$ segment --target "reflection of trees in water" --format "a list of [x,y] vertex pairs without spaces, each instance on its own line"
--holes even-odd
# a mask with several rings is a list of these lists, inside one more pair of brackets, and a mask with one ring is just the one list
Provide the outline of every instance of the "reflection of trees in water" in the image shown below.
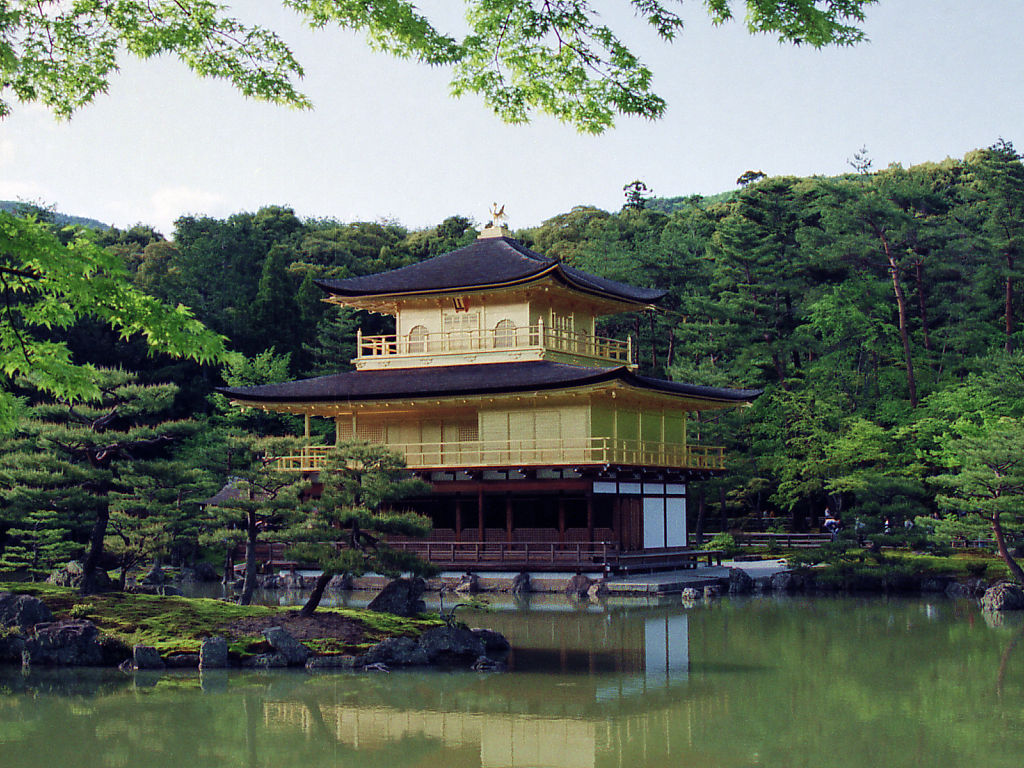
[[[538,765],[557,766],[674,764],[747,765],[790,765],[796,753],[805,765],[863,766],[866,760],[890,766],[933,765],[1017,766],[1024,743],[1024,688],[1019,671],[1024,627],[988,627],[974,608],[942,601],[797,599],[786,601],[721,602],[688,611],[689,675],[682,683],[633,695],[626,684],[644,676],[631,672],[549,671],[483,676],[471,673],[407,672],[388,675],[308,674],[295,672],[225,673],[216,686],[209,675],[166,675],[149,688],[115,672],[9,672],[0,676],[0,763],[3,768],[37,767],[44,744],[48,764],[147,766],[265,765],[340,766],[460,765],[522,766],[531,754]],[[679,611],[639,611],[635,615],[559,614],[529,619],[522,627],[534,648],[573,652],[614,654],[616,642],[635,650],[646,620],[663,623]],[[516,625],[498,613],[479,623]],[[600,698],[619,687],[624,695]],[[1003,738],[990,738],[996,724]]]

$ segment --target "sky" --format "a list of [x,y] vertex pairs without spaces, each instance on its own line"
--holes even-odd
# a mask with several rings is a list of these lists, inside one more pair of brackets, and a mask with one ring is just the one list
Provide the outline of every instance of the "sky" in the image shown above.
[[[236,16],[272,26],[290,45],[307,72],[300,86],[316,107],[305,112],[246,99],[224,82],[200,79],[171,57],[142,62],[125,57],[107,92],[64,123],[38,105],[18,105],[0,124],[0,197],[55,205],[61,212],[94,218],[122,228],[144,222],[171,236],[174,220],[183,215],[224,216],[269,205],[290,205],[300,217],[360,221],[394,220],[410,228],[429,227],[456,213],[484,223],[491,202],[505,204],[511,228],[532,226],[581,204],[617,211],[623,203],[623,185],[639,178],[659,196],[708,195],[732,189],[744,170],[760,170],[769,175],[830,175],[851,171],[848,161],[864,146],[876,169],[952,158],[1005,137],[1024,150],[1024,7],[1014,0],[886,0],[868,9],[867,42],[853,47],[818,51],[748,34],[740,22],[713,28],[698,1],[679,6],[687,28],[666,46],[634,19],[624,0],[595,0],[611,25],[655,72],[654,89],[669,102],[665,117],[657,121],[623,118],[606,134],[591,137],[543,116],[517,127],[501,123],[476,96],[449,97],[449,70],[396,60],[369,50],[358,35],[336,30],[310,31],[274,0],[247,0],[234,3]],[[455,23],[453,0],[423,0],[420,7]]]

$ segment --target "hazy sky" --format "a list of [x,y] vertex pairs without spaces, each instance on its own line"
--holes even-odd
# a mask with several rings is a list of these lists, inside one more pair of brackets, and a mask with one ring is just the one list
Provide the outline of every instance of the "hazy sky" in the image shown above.
[[[512,228],[530,226],[582,203],[617,211],[623,202],[622,186],[638,177],[661,196],[715,193],[734,188],[736,178],[748,168],[774,175],[834,174],[850,170],[847,161],[863,144],[877,168],[955,157],[1004,137],[1024,148],[1024,7],[1016,0],[883,0],[869,11],[869,42],[853,48],[822,51],[787,46],[747,34],[740,24],[711,28],[700,2],[680,6],[687,25],[675,43],[665,46],[631,17],[624,0],[597,0],[613,25],[655,71],[655,88],[670,104],[664,120],[620,119],[616,128],[599,137],[586,136],[544,117],[524,126],[504,126],[476,97],[449,98],[449,72],[370,53],[358,36],[332,30],[311,32],[271,0],[244,0],[234,14],[267,22],[285,36],[307,71],[302,87],[316,107],[304,112],[247,100],[224,83],[199,80],[170,58],[145,63],[126,58],[108,93],[63,124],[40,107],[15,105],[13,115],[0,123],[0,199],[28,199],[123,227],[143,221],[170,235],[175,218],[186,213],[224,216],[270,204],[290,205],[302,217],[333,217],[344,221],[394,219],[409,227],[430,226],[455,213],[483,221],[491,201],[505,203]],[[454,0],[427,0],[420,7],[452,13]]]

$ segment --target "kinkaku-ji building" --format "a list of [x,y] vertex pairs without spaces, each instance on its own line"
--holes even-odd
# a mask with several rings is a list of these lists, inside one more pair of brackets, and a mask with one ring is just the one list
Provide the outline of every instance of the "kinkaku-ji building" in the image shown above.
[[[333,420],[337,444],[356,439],[383,444],[403,455],[410,470],[432,484],[433,492],[408,504],[434,521],[430,541],[401,543],[445,568],[502,570],[626,570],[632,566],[672,567],[692,563],[693,553],[687,554],[687,483],[724,470],[723,448],[693,444],[688,433],[689,413],[747,405],[761,391],[714,388],[662,380],[637,374],[631,342],[601,337],[594,333],[598,317],[649,308],[665,291],[637,287],[591,275],[534,252],[513,239],[500,223],[491,222],[473,244],[428,260],[380,274],[319,282],[329,302],[395,317],[395,334],[368,336],[358,332],[354,371],[278,384],[220,389],[237,405],[305,416],[307,438],[312,417]],[[297,456],[280,457],[283,468],[316,474],[333,446],[310,445]]]

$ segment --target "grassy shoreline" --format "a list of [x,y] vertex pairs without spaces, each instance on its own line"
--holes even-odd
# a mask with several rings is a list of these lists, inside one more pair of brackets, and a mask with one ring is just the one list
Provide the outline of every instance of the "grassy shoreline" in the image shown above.
[[[42,583],[0,582],[0,591],[31,595],[40,599],[49,607],[56,619],[89,619],[100,629],[102,635],[129,648],[137,644],[153,646],[162,656],[181,653],[198,653],[202,641],[207,637],[222,635],[228,638],[230,652],[241,659],[265,651],[265,642],[261,631],[244,629],[246,625],[263,625],[276,618],[287,619],[296,617],[299,607],[245,606],[210,598],[191,598],[110,592],[82,597],[75,589]],[[417,637],[424,631],[444,624],[438,616],[407,618],[361,609],[323,607],[316,612],[336,628],[340,623],[347,627],[343,637],[334,632],[312,639],[306,644],[317,654],[358,654],[385,639],[393,637]]]

